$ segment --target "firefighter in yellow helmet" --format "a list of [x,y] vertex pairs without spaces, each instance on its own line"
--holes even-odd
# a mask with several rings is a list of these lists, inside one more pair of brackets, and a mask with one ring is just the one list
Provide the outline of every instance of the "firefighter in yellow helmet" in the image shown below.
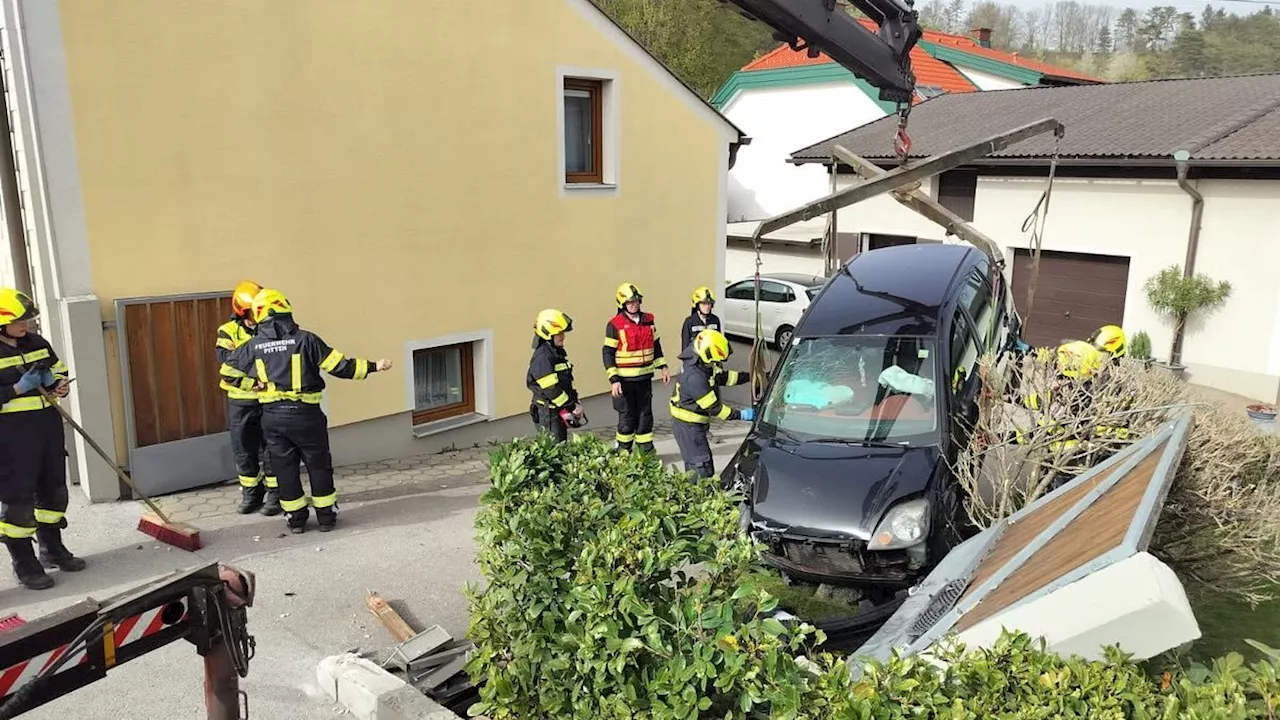
[[[24,587],[39,590],[51,588],[55,582],[44,570],[51,567],[70,572],[84,570],[86,561],[74,556],[63,544],[61,532],[67,526],[65,515],[70,498],[66,479],[66,451],[62,416],[51,404],[69,393],[68,371],[47,340],[34,331],[30,325],[40,311],[28,295],[14,288],[0,288],[0,537],[11,556],[14,574]],[[33,536],[39,544],[39,557],[32,544]]]
[[606,326],[602,357],[618,418],[616,434],[617,448],[628,451],[635,444],[641,452],[653,452],[652,378],[659,371],[664,383],[670,383],[670,376],[653,315],[642,311],[642,293],[634,284],[624,283],[614,292],[618,311]]
[[336,523],[337,493],[335,488],[326,416],[320,406],[325,385],[322,372],[341,379],[365,380],[372,372],[389,370],[391,362],[383,358],[375,362],[348,356],[330,347],[321,337],[297,326],[289,300],[278,290],[265,288],[253,300],[254,336],[232,352],[220,369],[221,375],[242,389],[257,388],[262,409],[262,424],[274,469],[278,477],[280,504],[291,532],[304,533],[309,516],[308,501],[301,482],[300,462],[306,464],[311,490],[310,505],[315,508],[320,531],[330,531]]
[[679,350],[682,354],[698,333],[705,329],[722,331],[721,320],[712,312],[715,302],[714,295],[708,286],[700,286],[693,291],[691,314],[685,319],[681,334],[681,342]]
[[[233,453],[242,493],[238,512],[248,514],[260,509],[264,515],[273,516],[281,513],[277,479],[271,467],[261,423],[262,407],[258,400],[258,393],[252,389],[241,389],[238,384],[221,376],[220,386],[227,395],[227,415]],[[252,310],[254,297],[263,289],[254,281],[244,281],[235,286],[231,300],[232,317],[218,328],[215,351],[219,366],[225,363],[232,352],[250,339],[255,331]]]
[[566,334],[574,329],[572,319],[559,309],[545,309],[537,315],[534,326],[535,336],[526,383],[532,394],[530,410],[535,426],[550,433],[555,440],[562,442],[568,438],[568,429],[582,427],[587,419],[575,388],[572,367],[564,347]]
[[750,374],[721,368],[721,363],[731,355],[731,347],[726,337],[717,330],[706,329],[699,332],[678,357],[683,361],[682,371],[676,382],[669,409],[673,420],[673,431],[686,470],[700,477],[712,477],[715,473],[708,434],[711,419],[753,421],[754,408],[733,409],[720,400],[717,388],[745,383]]
[[1104,325],[1088,339],[1095,347],[1107,353],[1113,358],[1127,357],[1127,340],[1126,335],[1121,327],[1114,325]]

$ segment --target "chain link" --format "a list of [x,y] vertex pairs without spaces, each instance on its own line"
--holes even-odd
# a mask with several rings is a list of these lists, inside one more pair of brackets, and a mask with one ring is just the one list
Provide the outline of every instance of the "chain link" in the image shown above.
[[907,131],[908,120],[911,109],[911,103],[909,102],[899,103],[897,112],[899,120],[894,139],[894,150],[900,166],[904,166],[907,162],[911,148],[911,139]]

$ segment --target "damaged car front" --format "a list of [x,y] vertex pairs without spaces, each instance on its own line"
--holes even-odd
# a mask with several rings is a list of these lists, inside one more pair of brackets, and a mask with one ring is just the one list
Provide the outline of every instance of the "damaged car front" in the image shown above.
[[756,425],[722,475],[726,485],[745,493],[744,529],[766,546],[765,561],[796,580],[890,591],[911,586],[949,549],[941,545],[938,514],[952,511],[945,498],[949,479],[944,450],[946,408],[934,385],[935,378],[948,376],[932,323],[901,323],[896,332],[803,337],[794,340],[762,401]]

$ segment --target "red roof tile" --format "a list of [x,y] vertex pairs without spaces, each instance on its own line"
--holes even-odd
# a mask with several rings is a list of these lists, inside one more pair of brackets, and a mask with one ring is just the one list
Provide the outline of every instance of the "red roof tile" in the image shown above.
[[[952,67],[934,58],[921,48],[913,48],[911,55],[912,67],[917,77],[917,84],[938,87],[947,92],[969,92],[977,90],[976,86]],[[789,68],[834,63],[832,59],[823,53],[815,58],[808,57],[807,51],[792,51],[788,45],[784,44],[743,67],[743,71]]]
[[[1029,59],[1016,54],[983,47],[973,38],[930,30],[924,30],[923,39],[936,44],[948,46],[964,52],[1051,75],[1097,82],[1103,82],[1100,78]],[[947,92],[969,92],[977,89],[969,80],[949,65],[937,60],[920,48],[912,48],[911,59],[918,84],[940,87]],[[796,52],[784,44],[743,67],[743,71],[787,68],[826,64],[834,61],[824,54],[811,59],[805,51]],[[859,17],[859,22],[873,31],[877,29],[876,25],[869,19]]]

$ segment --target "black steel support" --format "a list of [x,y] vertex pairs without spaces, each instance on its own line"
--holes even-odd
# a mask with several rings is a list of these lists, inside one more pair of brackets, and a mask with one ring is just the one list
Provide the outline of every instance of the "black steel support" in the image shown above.
[[1010,145],[1051,130],[1060,136],[1064,131],[1063,125],[1054,119],[1046,118],[991,137],[969,146],[895,169],[762,222],[756,230],[753,240],[758,242],[759,238],[783,228],[839,209],[958,167],[1005,148]]
[[821,52],[880,90],[880,100],[898,103],[911,102],[915,87],[915,77],[910,68],[910,51],[921,37],[922,31],[917,22],[918,14],[911,5],[901,0],[851,0],[852,4],[880,25],[879,34],[867,29],[834,0],[721,0],[734,3],[746,16],[767,23],[775,30],[775,37],[790,44],[796,50],[808,48],[812,57]]

